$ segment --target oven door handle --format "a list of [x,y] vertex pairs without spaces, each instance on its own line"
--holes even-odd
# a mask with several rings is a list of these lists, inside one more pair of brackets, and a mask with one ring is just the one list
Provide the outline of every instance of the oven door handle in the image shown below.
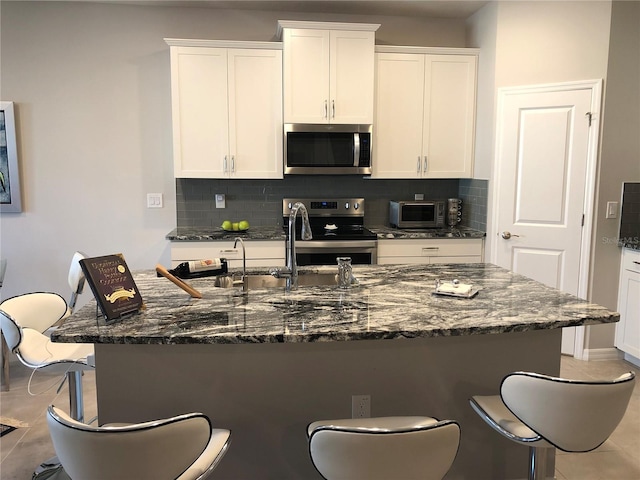
[[378,246],[376,240],[368,241],[311,241],[296,241],[295,247],[297,252],[311,253],[318,252],[329,249],[341,249],[360,250],[365,251],[365,249],[374,249]]

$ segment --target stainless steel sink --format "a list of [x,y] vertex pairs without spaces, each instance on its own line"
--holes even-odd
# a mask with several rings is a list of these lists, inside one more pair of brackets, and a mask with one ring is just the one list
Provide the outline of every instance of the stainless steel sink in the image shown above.
[[[256,289],[281,288],[285,288],[286,279],[282,278],[276,278],[271,275],[247,275],[245,278],[248,290]],[[300,273],[298,277],[298,286],[328,286],[337,285],[336,277],[336,273]],[[232,277],[228,275],[215,277],[215,286],[223,288],[242,287],[242,281],[240,276]]]

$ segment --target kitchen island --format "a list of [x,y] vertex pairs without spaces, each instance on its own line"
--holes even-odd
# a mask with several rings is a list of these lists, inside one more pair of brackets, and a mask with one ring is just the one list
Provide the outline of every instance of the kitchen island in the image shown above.
[[[425,415],[458,420],[462,429],[461,448],[448,478],[525,478],[528,450],[499,437],[472,412],[467,400],[471,395],[497,393],[502,376],[514,370],[531,370],[554,375],[559,374],[561,327],[616,322],[618,314],[490,264],[353,266],[359,285],[346,291],[330,286],[302,287],[292,293],[279,289],[254,290],[247,293],[213,286],[212,278],[190,281],[204,296],[195,300],[153,272],[136,273],[136,281],[145,302],[145,311],[108,326],[96,320],[94,302],[82,308],[54,333],[54,341],[96,343],[98,409],[101,422],[146,420],[191,411],[203,411],[217,425],[233,430],[233,444],[216,472],[217,478],[319,478],[308,457],[305,428],[309,422],[321,419],[351,417],[351,395],[371,395],[371,415]],[[433,296],[435,279],[449,281],[455,278],[480,288],[477,295],[470,299]],[[322,270],[335,271],[334,267],[302,267],[301,276]]]

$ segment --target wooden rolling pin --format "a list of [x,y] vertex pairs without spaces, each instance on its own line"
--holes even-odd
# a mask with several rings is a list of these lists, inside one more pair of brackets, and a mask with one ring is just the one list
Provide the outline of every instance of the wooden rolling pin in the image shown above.
[[171,274],[163,265],[157,264],[156,267],[156,272],[168,279],[182,289],[188,293],[191,297],[196,298],[202,298],[202,294],[192,287],[187,283]]

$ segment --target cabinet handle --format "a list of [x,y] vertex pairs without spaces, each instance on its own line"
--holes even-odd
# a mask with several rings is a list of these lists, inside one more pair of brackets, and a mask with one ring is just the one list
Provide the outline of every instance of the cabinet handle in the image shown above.
[[235,157],[233,154],[231,157],[231,173],[235,173]]
[[225,155],[223,161],[223,172],[227,173],[227,155]]
[[419,174],[421,171],[421,158],[422,157],[418,156],[417,163],[417,173]]
[[335,100],[332,100],[332,118],[335,118]]
[[427,171],[427,157],[425,154],[424,158],[424,162],[423,173],[426,173]]
[[326,99],[324,102],[324,113],[323,118],[327,118],[328,116],[328,102]]
[[633,261],[631,262],[637,265],[640,265],[640,262],[636,261]]

